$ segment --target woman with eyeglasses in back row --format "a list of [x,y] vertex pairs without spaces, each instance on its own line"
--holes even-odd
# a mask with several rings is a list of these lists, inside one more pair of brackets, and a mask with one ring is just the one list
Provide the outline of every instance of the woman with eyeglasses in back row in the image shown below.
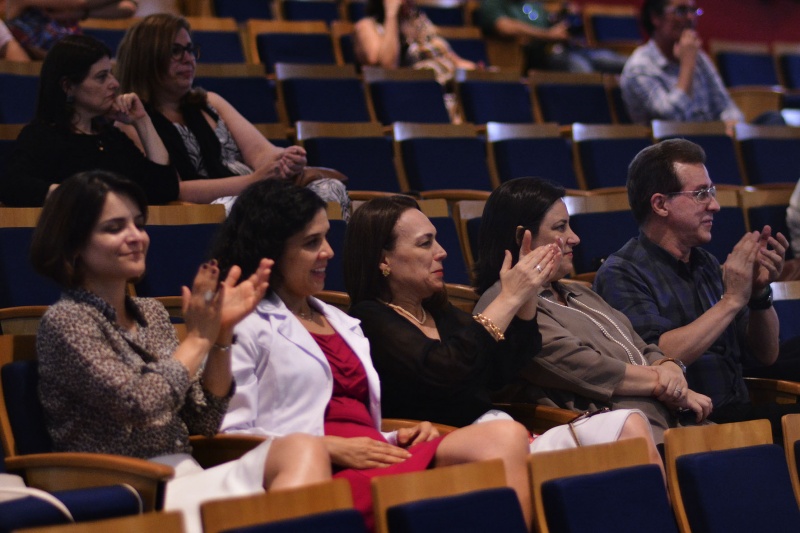
[[[118,53],[118,71],[123,89],[140,95],[180,176],[180,199],[197,203],[210,203],[216,200],[229,206],[232,199],[250,184],[266,179],[290,180],[298,185],[309,187],[324,200],[340,203],[346,218],[350,203],[343,181],[347,179],[339,172],[307,166],[306,153],[301,146],[277,147],[268,140],[221,95],[193,87],[199,49],[192,41],[189,23],[182,17],[165,13],[148,16],[128,30],[120,45]],[[128,130],[135,141],[135,132]]]

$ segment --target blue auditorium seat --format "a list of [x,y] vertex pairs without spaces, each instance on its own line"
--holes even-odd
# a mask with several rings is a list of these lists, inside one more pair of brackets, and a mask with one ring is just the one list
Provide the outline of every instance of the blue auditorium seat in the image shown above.
[[34,227],[13,227],[11,228],[0,228],[0,307],[11,307],[31,305],[49,305],[58,300],[61,290],[52,280],[43,277],[35,272],[29,261],[29,251]]
[[475,124],[485,124],[489,122],[512,123],[533,123],[534,119],[530,96],[527,86],[522,84],[515,74],[509,77],[487,73],[472,73],[462,71],[458,75],[458,91],[466,121]]
[[[629,239],[638,235],[638,226],[629,210],[605,212],[570,214],[570,225],[574,232],[580,237],[581,243],[573,249],[573,265],[576,273],[580,274],[597,271],[608,256],[620,249]],[[613,231],[608,230],[613,227]]]
[[365,82],[368,87],[377,119],[384,125],[390,125],[396,122],[431,123],[450,123],[450,118],[443,99],[444,91],[440,84],[436,82],[434,72],[428,69],[417,70],[408,68],[396,69],[387,69],[376,67],[363,67],[363,74]]
[[201,58],[204,63],[244,63],[246,60],[240,37],[237,31],[223,31],[201,30],[193,29],[192,34],[192,42],[201,48]]
[[363,519],[359,512],[353,509],[345,509],[322,513],[246,527],[227,529],[220,533],[302,533],[313,532],[336,533],[367,533]]
[[639,152],[652,144],[649,131],[646,127],[638,125],[596,125],[575,123],[572,129],[576,167],[582,175],[587,190],[612,187],[624,187],[626,183],[628,165]]
[[181,286],[191,286],[199,266],[208,259],[208,253],[219,224],[185,224],[183,225],[147,225],[146,230],[150,238],[150,243],[147,260],[148,267],[145,276],[136,285],[136,295],[149,297],[181,295]]
[[[572,533],[677,533],[678,529],[671,511],[661,471],[656,465],[639,465],[600,472],[550,480],[542,484],[542,496],[547,518],[547,524],[551,532]],[[625,494],[625,498],[620,498],[619,494]]]
[[268,20],[273,19],[273,0],[213,0],[214,12],[217,17],[233,17],[238,23],[243,23],[250,19],[264,19]]
[[0,503],[0,532],[8,532],[27,528],[49,526],[119,517],[141,513],[141,502],[136,492],[129,487],[121,485],[60,491],[42,495],[33,495]]
[[737,43],[729,45],[721,42],[711,43],[711,53],[715,57],[721,78],[727,87],[750,86],[771,86],[779,84],[775,63],[767,45]]
[[677,458],[676,467],[684,507],[692,530],[707,533],[741,533],[759,531],[768,531],[772,533],[786,533],[800,531],[800,511],[793,491],[783,450],[774,443],[747,447],[685,455]]
[[529,77],[538,122],[554,122],[565,125],[577,122],[589,124],[612,124],[611,110],[602,77],[600,73],[573,73],[542,71],[531,71]]
[[797,128],[785,126],[757,126],[749,124],[736,124],[736,135],[749,185],[756,186],[769,183],[795,183],[798,178],[798,169],[800,169],[800,133]]
[[373,123],[313,123],[301,121],[296,124],[298,138],[306,149],[308,164],[312,166],[319,166],[337,169],[348,177],[348,189],[352,191],[375,191],[400,193],[400,187],[394,163],[393,140],[384,134],[381,126]]
[[198,68],[198,74],[195,79],[195,85],[209,91],[218,93],[224,98],[251,123],[276,123],[280,121],[276,104],[277,99],[274,81],[268,80],[262,71],[252,65],[225,65],[219,68],[203,65]]
[[713,182],[717,184],[726,184],[740,186],[744,184],[734,141],[727,133],[725,122],[714,122],[692,123],[654,120],[652,124],[653,130],[653,136],[656,142],[673,138],[682,138],[700,145],[705,152],[707,157],[705,165]]
[[444,189],[462,189],[490,191],[492,186],[486,155],[486,146],[484,140],[476,136],[471,125],[394,123],[394,137],[399,146],[399,154],[409,189],[413,191],[428,191]]
[[18,74],[10,72],[0,72],[0,124],[25,124],[34,120],[39,84],[39,75],[27,74]]
[[497,174],[501,183],[517,177],[540,177],[558,183],[568,189],[579,189],[572,159],[572,154],[568,141],[562,137],[557,124],[510,124],[490,122],[487,125],[487,140]]
[[339,19],[339,12],[337,3],[333,0],[284,0],[282,4],[284,19],[294,21],[306,21],[321,20],[329,24]]
[[481,533],[491,531],[501,531],[505,533],[523,533],[528,531],[515,492],[507,487],[477,491],[451,496],[421,500],[390,507],[387,511],[387,520],[391,533],[436,533],[446,531],[457,531],[461,533]]

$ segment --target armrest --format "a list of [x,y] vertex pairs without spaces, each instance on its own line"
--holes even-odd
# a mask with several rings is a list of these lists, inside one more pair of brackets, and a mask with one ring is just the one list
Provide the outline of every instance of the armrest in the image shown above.
[[[384,418],[382,421],[382,431],[386,432],[395,431],[399,429],[412,427],[420,423],[420,421],[407,419]],[[445,435],[457,429],[456,427],[443,424],[435,423],[431,422],[434,428],[436,428],[440,435]]]
[[744,378],[749,391],[751,402],[757,405],[768,403],[793,404],[798,403],[798,398],[800,398],[800,383],[789,381],[778,380],[762,378]]
[[162,508],[165,483],[175,475],[172,467],[137,458],[103,454],[79,453],[48,453],[16,456],[5,458],[7,470],[22,472],[29,486],[50,492],[64,490],[121,484],[129,484],[140,494],[145,511]]
[[570,410],[541,405],[525,403],[495,403],[494,407],[507,413],[533,433],[540,434],[554,427],[568,423],[580,414]]
[[204,468],[210,468],[229,461],[235,460],[264,442],[265,437],[253,435],[229,434],[220,434],[213,437],[195,436],[189,437],[192,448],[192,454],[196,461]]

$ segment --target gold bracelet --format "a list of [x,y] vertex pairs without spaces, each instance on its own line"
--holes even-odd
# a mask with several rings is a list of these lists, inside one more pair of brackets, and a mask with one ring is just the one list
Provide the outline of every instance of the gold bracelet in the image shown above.
[[503,332],[497,327],[491,319],[479,313],[473,316],[474,320],[483,326],[487,331],[497,342],[502,341],[505,339]]

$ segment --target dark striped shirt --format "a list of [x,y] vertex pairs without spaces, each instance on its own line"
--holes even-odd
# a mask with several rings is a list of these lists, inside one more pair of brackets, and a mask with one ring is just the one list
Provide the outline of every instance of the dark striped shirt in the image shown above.
[[[640,234],[626,243],[621,249],[610,256],[598,271],[594,288],[609,304],[627,315],[636,331],[646,342],[657,344],[661,335],[671,330],[690,324],[717,303],[723,294],[723,284],[721,268],[716,258],[701,248],[692,249],[689,262],[684,263]],[[745,334],[749,315],[746,306],[702,356],[688,367],[687,378],[690,388],[711,398],[715,407],[749,402],[748,393],[742,375],[742,358],[746,356]]]

